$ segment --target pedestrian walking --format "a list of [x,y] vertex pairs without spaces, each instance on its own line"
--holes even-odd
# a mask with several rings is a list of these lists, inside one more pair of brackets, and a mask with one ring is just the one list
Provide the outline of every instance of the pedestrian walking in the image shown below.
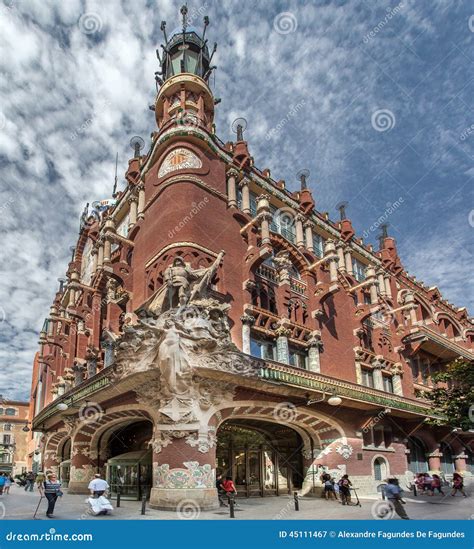
[[25,478],[26,482],[25,487],[25,491],[28,491],[33,492],[35,477],[34,473],[31,471],[29,471],[26,476]]
[[467,495],[464,490],[464,486],[463,477],[457,472],[453,474],[452,489],[451,496],[455,496],[458,491],[465,497],[467,497]]
[[222,474],[218,474],[216,477],[216,486],[218,497],[219,505],[227,507],[227,505],[225,502],[224,497],[226,493],[226,492],[223,485],[224,483]]
[[410,520],[403,506],[405,503],[402,497],[403,492],[399,485],[398,479],[394,478],[389,478],[385,487],[385,494],[387,499],[393,507],[394,511],[404,520]]
[[0,495],[3,495],[5,484],[5,477],[3,473],[4,472],[0,473]]
[[5,477],[4,489],[3,493],[8,495],[13,481],[13,478],[7,473]]
[[44,494],[48,501],[48,506],[46,514],[47,518],[54,518],[54,510],[56,502],[58,497],[62,497],[63,493],[61,490],[61,483],[59,482],[55,473],[50,473],[47,478],[44,482]]
[[350,486],[351,488],[352,484],[347,473],[341,477],[338,483],[339,488],[339,492],[341,496],[341,501],[342,505],[350,505],[351,501]]
[[424,474],[422,473],[418,473],[415,478],[414,484],[415,482],[416,489],[419,494],[422,494],[424,491]]
[[106,480],[102,479],[100,474],[95,474],[93,480],[89,483],[88,488],[94,497],[94,498],[98,498],[103,495],[109,489],[109,485]]
[[439,475],[433,473],[432,478],[432,482],[431,486],[432,490],[432,494],[434,495],[434,492],[437,490],[439,494],[444,495],[444,493],[441,488],[441,479]]

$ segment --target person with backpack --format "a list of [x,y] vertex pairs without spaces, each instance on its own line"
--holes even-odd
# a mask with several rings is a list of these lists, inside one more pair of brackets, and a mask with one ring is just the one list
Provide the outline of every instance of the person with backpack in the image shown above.
[[453,475],[452,486],[452,491],[451,496],[455,496],[458,491],[465,497],[467,497],[467,495],[464,490],[464,487],[463,478],[459,473],[455,472]]
[[61,490],[61,482],[59,482],[55,473],[50,473],[47,477],[43,484],[44,488],[44,494],[48,502],[48,506],[46,514],[47,518],[54,518],[54,510],[58,497],[62,497],[63,493]]
[[338,483],[339,488],[339,492],[341,496],[341,501],[342,505],[350,505],[351,499],[350,488],[352,485],[351,481],[349,480],[349,476],[346,474],[341,477]]

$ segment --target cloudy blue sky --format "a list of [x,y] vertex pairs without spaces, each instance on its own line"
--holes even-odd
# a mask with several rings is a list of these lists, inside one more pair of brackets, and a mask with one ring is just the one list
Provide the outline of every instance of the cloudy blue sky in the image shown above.
[[[217,132],[224,141],[234,137],[229,126],[237,116],[249,120],[245,136],[259,168],[271,167],[272,176],[295,188],[296,173],[303,168],[311,170],[311,185],[318,208],[336,218],[335,205],[344,199],[358,234],[375,244],[377,232],[370,229],[380,216],[386,215],[405,267],[428,285],[438,285],[448,300],[473,312],[472,270],[474,222],[473,190],[474,5],[468,1],[427,0],[377,1],[342,0],[298,1],[207,0],[187,3],[192,22],[201,27],[203,14],[210,16],[209,40],[218,42],[217,71],[212,83],[215,95],[223,99],[217,110]],[[160,22],[166,18],[169,30],[179,25],[179,2],[158,1],[2,0],[0,7],[0,166],[1,170],[0,195],[0,393],[7,397],[26,398],[29,390],[31,364],[37,345],[37,335],[57,286],[56,278],[63,274],[78,233],[79,216],[85,202],[108,197],[112,190],[115,155],[118,151],[121,176],[131,153],[128,142],[135,133],[147,139],[155,128],[154,115],[148,108],[155,96],[154,71],[158,69],[154,51],[161,41]],[[385,210],[397,200],[399,206],[389,215]]]

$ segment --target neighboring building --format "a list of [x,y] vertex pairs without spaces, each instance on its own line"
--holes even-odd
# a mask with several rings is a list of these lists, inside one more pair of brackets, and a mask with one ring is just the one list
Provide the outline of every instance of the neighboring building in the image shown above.
[[7,472],[13,475],[20,474],[26,471],[27,467],[27,450],[29,435],[28,419],[29,403],[25,402],[2,399],[0,395],[0,472]]
[[293,192],[254,165],[241,125],[237,125],[237,142],[222,143],[214,133],[215,100],[208,84],[212,59],[203,36],[193,28],[179,29],[166,37],[154,111],[157,125],[147,155],[140,155],[141,140],[135,138],[135,157],[129,161],[126,189],[82,215],[80,235],[67,272],[67,284],[62,282],[40,336],[40,349],[34,364],[31,405],[42,467],[57,469],[71,492],[84,492],[95,471],[106,473],[114,491],[121,486],[123,496],[139,497],[151,489],[151,506],[174,509],[189,499],[202,508],[216,507],[215,469],[234,476],[240,495],[278,495],[295,489],[318,493],[322,467],[339,476],[347,471],[363,493],[374,492],[387,474],[410,478],[418,471],[441,471],[448,477],[455,469],[472,474],[473,434],[425,425],[431,410],[422,393],[432,388],[432,375],[456,357],[474,358],[474,325],[464,308],[456,308],[441,297],[437,287],[427,288],[403,269],[394,238],[383,234],[379,251],[357,237],[343,210],[339,222],[317,211],[303,172],[299,190]]

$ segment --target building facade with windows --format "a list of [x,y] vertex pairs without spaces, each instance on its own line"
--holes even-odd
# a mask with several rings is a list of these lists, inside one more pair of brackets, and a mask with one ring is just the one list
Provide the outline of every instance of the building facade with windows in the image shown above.
[[432,387],[432,374],[457,357],[474,359],[474,323],[465,310],[445,301],[436,287],[428,288],[404,270],[394,238],[384,235],[378,250],[359,239],[344,212],[336,222],[318,210],[303,173],[295,191],[256,167],[239,123],[236,142],[221,142],[214,131],[214,109],[218,102],[208,85],[213,63],[204,33],[186,25],[186,8],[182,8],[184,28],[165,36],[154,106],[156,125],[148,152],[141,154],[139,138],[134,140],[135,155],[128,164],[125,189],[82,217],[79,239],[40,336],[40,348],[35,359],[31,397],[35,450],[43,469],[57,469],[72,493],[83,492],[95,472],[107,475],[113,492],[120,489],[124,498],[149,495],[151,506],[173,510],[190,500],[203,509],[216,507],[215,470],[233,477],[240,494],[258,497],[292,492],[319,494],[322,469],[338,476],[347,472],[363,493],[375,492],[383,479],[392,474],[408,481],[420,470],[472,473],[473,433],[428,425],[433,412],[423,394]]
[[13,476],[25,472],[27,467],[27,448],[29,437],[29,403],[20,401],[6,400],[0,398],[0,472],[8,473]]

